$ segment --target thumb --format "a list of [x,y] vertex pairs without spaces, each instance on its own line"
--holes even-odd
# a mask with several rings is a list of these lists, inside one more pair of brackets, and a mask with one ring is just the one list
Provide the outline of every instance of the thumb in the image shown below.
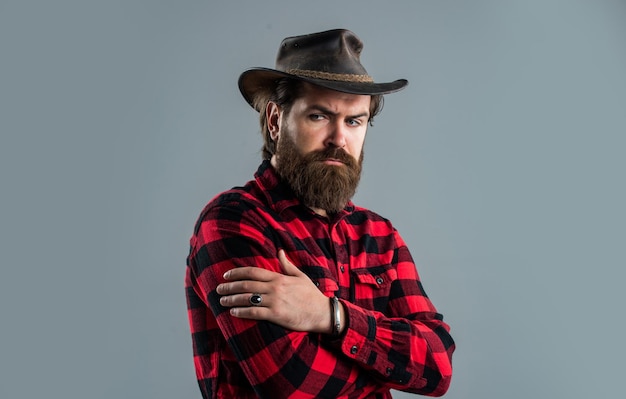
[[281,267],[283,271],[286,275],[294,276],[298,276],[303,274],[287,257],[285,251],[281,248],[278,253],[278,257]]

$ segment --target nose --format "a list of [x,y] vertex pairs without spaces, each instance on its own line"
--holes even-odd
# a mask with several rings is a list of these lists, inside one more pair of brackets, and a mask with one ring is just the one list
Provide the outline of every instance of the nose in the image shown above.
[[330,130],[326,142],[326,146],[332,146],[340,148],[344,148],[346,146],[347,138],[347,128],[342,121],[337,121],[330,126]]

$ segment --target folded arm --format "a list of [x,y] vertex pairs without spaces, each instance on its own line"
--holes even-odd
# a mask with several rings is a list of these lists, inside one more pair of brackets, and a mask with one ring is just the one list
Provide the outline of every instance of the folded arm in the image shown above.
[[[290,263],[280,262],[276,254],[283,243],[249,212],[244,218],[237,209],[219,209],[204,219],[193,239],[189,265],[194,275],[195,289],[211,309],[226,340],[239,360],[241,368],[259,396],[276,397],[295,395],[302,397],[337,397],[356,392],[374,392],[390,388],[431,395],[440,395],[446,391],[451,374],[450,357],[454,346],[447,333],[448,329],[421,290],[414,265],[405,258],[408,254],[404,246],[396,249],[397,277],[392,284],[388,314],[364,308],[342,299],[343,333],[339,338],[331,336],[329,293],[323,293],[301,272]],[[251,293],[263,293],[264,306],[251,308],[247,302]],[[250,265],[260,270],[250,270]]]

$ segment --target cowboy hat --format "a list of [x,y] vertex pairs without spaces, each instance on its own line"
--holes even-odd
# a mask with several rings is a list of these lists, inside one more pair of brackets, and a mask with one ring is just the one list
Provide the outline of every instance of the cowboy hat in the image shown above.
[[360,62],[360,54],[364,44],[353,32],[343,29],[337,29],[315,33],[285,38],[282,42],[277,55],[275,69],[261,67],[248,69],[240,75],[238,83],[240,91],[247,102],[254,107],[254,99],[258,93],[274,86],[279,78],[292,78],[311,83],[329,89],[347,93],[363,95],[378,95],[391,93],[402,89],[409,83],[405,78],[386,83],[375,83]]

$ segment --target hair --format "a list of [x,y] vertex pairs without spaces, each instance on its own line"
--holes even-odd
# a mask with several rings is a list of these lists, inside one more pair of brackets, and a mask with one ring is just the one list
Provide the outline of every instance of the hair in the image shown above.
[[[267,122],[266,111],[266,107],[270,101],[275,103],[282,109],[285,114],[289,113],[294,102],[302,95],[303,87],[303,81],[297,79],[287,78],[281,78],[276,81],[274,86],[258,92],[255,97],[253,103],[254,108],[259,110],[259,119],[262,137],[264,141],[262,151],[262,159],[269,159],[276,153],[276,143],[271,137]],[[374,117],[382,111],[384,100],[383,95],[371,95],[370,112],[368,123],[373,126]]]

